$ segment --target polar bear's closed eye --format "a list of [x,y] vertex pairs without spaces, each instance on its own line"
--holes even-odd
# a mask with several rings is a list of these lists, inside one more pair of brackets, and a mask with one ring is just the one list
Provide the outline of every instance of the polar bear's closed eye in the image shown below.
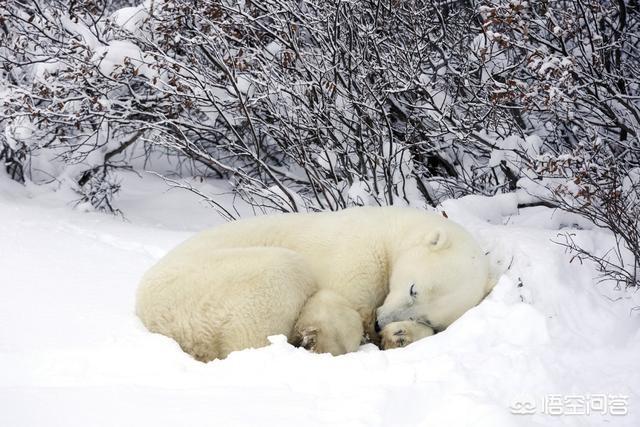
[[439,251],[448,247],[450,242],[449,241],[446,234],[443,230],[437,230],[434,231],[434,232],[430,234],[428,242],[431,250],[434,251]]
[[417,295],[417,291],[416,288],[415,283],[412,283],[409,290],[409,294],[412,299],[415,299]]

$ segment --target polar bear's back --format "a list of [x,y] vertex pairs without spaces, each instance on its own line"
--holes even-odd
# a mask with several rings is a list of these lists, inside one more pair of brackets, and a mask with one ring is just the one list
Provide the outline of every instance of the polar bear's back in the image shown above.
[[401,244],[404,239],[417,233],[443,227],[454,233],[466,233],[458,225],[439,215],[412,208],[394,207],[356,207],[333,212],[295,213],[262,216],[231,222],[197,234],[174,250],[198,251],[208,249],[262,246],[287,248],[307,256],[309,261],[327,256],[335,257],[336,253],[343,250],[352,255],[372,248],[377,249],[382,245],[392,245]]

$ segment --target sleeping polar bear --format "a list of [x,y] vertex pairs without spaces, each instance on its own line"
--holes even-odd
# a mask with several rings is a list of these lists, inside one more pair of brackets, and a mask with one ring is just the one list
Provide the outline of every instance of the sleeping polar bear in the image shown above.
[[337,355],[356,350],[365,337],[387,348],[403,346],[445,328],[484,297],[490,288],[487,260],[477,243],[464,229],[442,216],[410,208],[382,207],[359,207],[336,212],[272,215],[236,221],[200,233],[173,249],[145,274],[138,290],[136,312],[149,331],[163,334],[176,340],[183,350],[198,360],[205,361],[226,357],[232,351],[268,345],[267,336],[282,334],[292,343],[316,352]]

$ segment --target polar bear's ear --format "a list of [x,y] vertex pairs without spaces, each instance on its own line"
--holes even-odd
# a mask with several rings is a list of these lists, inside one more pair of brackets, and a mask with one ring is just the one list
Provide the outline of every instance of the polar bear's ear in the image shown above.
[[418,247],[423,248],[427,248],[433,251],[438,251],[449,247],[451,243],[445,230],[439,228],[427,233],[418,233],[407,239],[404,244],[403,247],[407,249]]
[[450,243],[447,234],[443,229],[437,229],[429,235],[427,241],[428,245],[432,251],[438,251],[449,247]]

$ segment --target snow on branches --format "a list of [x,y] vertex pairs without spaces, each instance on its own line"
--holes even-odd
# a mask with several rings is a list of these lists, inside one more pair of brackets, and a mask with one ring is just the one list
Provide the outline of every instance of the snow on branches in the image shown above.
[[554,0],[429,1],[219,0],[147,0],[139,4],[127,1],[9,0],[0,13],[0,157],[15,180],[70,186],[93,207],[114,210],[113,199],[120,185],[115,173],[119,168],[147,169],[174,174],[227,179],[236,194],[260,209],[288,211],[336,209],[359,204],[437,204],[442,198],[520,190],[535,194],[539,202],[576,212],[613,231],[638,264],[638,202],[634,180],[640,167],[639,8],[636,1]]

